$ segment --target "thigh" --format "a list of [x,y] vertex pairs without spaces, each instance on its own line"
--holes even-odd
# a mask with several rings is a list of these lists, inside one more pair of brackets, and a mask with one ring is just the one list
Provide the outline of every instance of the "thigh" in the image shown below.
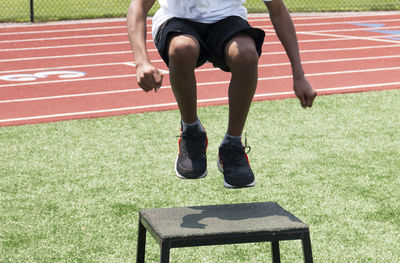
[[251,27],[247,21],[240,17],[236,16],[230,16],[216,23],[210,27],[207,33],[206,44],[211,53],[209,59],[215,66],[220,68],[225,71],[230,71],[229,66],[226,65],[225,58],[225,48],[228,42],[236,36],[240,36],[240,40],[244,36],[245,41],[252,40],[255,45],[256,50],[259,56],[261,55],[263,42],[264,41],[265,33],[263,30],[256,28]]
[[169,49],[172,39],[178,36],[182,35],[186,37],[186,40],[195,39],[199,46],[199,54],[197,62],[197,66],[200,66],[206,62],[209,52],[202,38],[201,30],[195,22],[185,19],[176,18],[172,18],[163,24],[159,29],[154,40],[156,46],[162,59],[163,59],[167,66],[169,65]]

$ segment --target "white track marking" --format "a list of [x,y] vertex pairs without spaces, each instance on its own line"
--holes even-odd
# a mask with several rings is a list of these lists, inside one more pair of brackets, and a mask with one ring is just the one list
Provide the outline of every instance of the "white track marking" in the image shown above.
[[111,63],[92,64],[82,65],[72,65],[55,67],[37,68],[24,69],[14,70],[0,71],[0,74],[14,73],[21,72],[25,72],[38,71],[47,70],[66,69],[80,68],[91,67],[96,67],[109,66],[120,65],[128,63],[129,62],[113,62]]
[[[169,103],[146,105],[129,107],[117,108],[105,109],[89,111],[74,112],[34,116],[15,118],[4,119],[0,119],[0,123],[13,122],[44,119],[64,117],[81,116],[95,114],[104,113],[119,112],[135,110],[142,110],[152,108],[160,108],[173,106],[177,106],[176,102]],[[317,92],[342,91],[359,89],[379,87],[387,87],[400,85],[400,82],[394,82],[392,83],[382,83],[362,85],[339,87],[320,89],[316,89]],[[255,94],[254,98],[266,97],[264,98],[282,95],[290,95],[295,93],[293,92],[277,92],[275,93],[271,93]],[[228,100],[227,96],[218,98],[202,99],[198,100],[199,103],[206,103],[219,101],[223,102]]]
[[17,118],[5,119],[0,119],[0,123],[5,122],[11,122],[22,121],[40,119],[52,118],[63,117],[74,116],[85,115],[103,113],[126,111],[139,109],[143,109],[157,107],[161,107],[174,106],[177,104],[175,103],[166,103],[162,104],[148,105],[132,107],[116,108],[97,110],[90,111],[76,112],[67,113],[55,114],[45,115],[26,117]]
[[[112,45],[129,44],[129,41],[122,41],[118,42],[100,42],[96,43],[78,44],[67,45],[45,46],[32,47],[20,48],[12,48],[0,49],[0,52],[4,52],[25,51],[39,50],[52,49],[71,48],[80,47],[84,47],[103,46]],[[342,37],[338,37],[336,38],[314,39],[302,40],[298,40],[298,43],[321,42],[339,41],[343,41],[354,40],[349,38],[349,39]],[[265,46],[270,45],[281,45],[281,42],[277,41],[266,41],[262,44]],[[369,38],[379,38],[383,36],[381,35],[377,35],[379,36],[373,36]]]
[[[14,35],[29,35],[33,34],[54,33],[76,32],[83,31],[105,30],[116,29],[124,29],[128,28],[124,25],[122,26],[105,26],[93,27],[83,28],[61,29],[48,30],[30,31],[22,31],[10,32],[0,33],[0,36],[5,35],[3,36]],[[312,23],[311,26],[334,25],[344,25],[360,23],[377,23],[392,22],[396,22],[400,21],[400,19],[384,19],[378,20],[374,19],[372,20],[368,19],[366,20],[361,20],[348,22],[348,21],[324,22]],[[250,22],[264,22],[269,24],[268,27],[273,28],[268,17],[264,19],[249,19]],[[311,23],[296,23],[295,26],[298,27],[305,26],[309,27]],[[150,24],[147,25],[148,30],[152,29]]]
[[[88,35],[81,35],[64,37],[60,37],[42,38],[25,39],[13,40],[6,40],[0,41],[0,45],[2,43],[8,43],[27,42],[31,42],[53,40],[58,40],[73,39],[92,38],[108,37],[123,36],[127,36],[127,33],[116,33],[112,34],[108,34]],[[149,40],[149,42],[151,41],[153,40]]]
[[[329,52],[333,52],[352,51],[359,50],[372,49],[391,48],[395,48],[400,47],[400,41],[398,44],[390,45],[367,46],[352,47],[344,48],[340,48],[320,49],[316,49],[306,50],[304,49],[299,52],[302,53],[311,53],[318,52],[316,53],[322,52],[320,53]],[[286,54],[286,52],[284,51],[279,51],[277,52],[263,52],[262,55],[271,55]]]
[[[0,71],[0,74],[16,73],[21,72],[27,72],[47,70],[70,69],[82,68],[95,67],[102,67],[120,65],[126,65],[130,66],[135,67],[135,63],[131,62],[115,62],[111,63],[90,64],[78,65],[74,65],[55,67],[37,68],[33,68],[16,70]],[[309,64],[328,63],[339,62],[352,61],[363,60],[388,59],[399,58],[400,55],[390,55],[386,56],[361,57],[353,58],[347,58],[324,60],[318,60],[302,61],[303,64]],[[267,67],[284,66],[291,64],[288,62],[284,62],[282,63],[259,64],[259,67]],[[196,72],[207,71],[215,71],[220,69],[218,68],[211,68],[203,69],[199,68],[201,69],[196,69]],[[160,60],[154,60],[151,62],[163,62]],[[162,70],[163,72],[168,73],[168,70]]]
[[[6,84],[0,85],[0,88],[32,85],[45,84],[59,83],[64,82],[85,81],[103,79],[123,78],[128,77],[136,77],[136,74],[127,74],[129,75],[109,76],[89,77],[73,79],[48,81],[32,82],[20,83]],[[367,60],[376,60],[387,59],[400,58],[400,55],[391,55],[389,56],[363,57],[357,58],[332,59],[330,60],[321,60],[303,61],[302,64],[310,64],[331,63],[344,62],[348,61]],[[264,64],[260,64],[259,67],[266,67],[287,66],[291,64],[288,62],[282,62],[284,63]],[[219,71],[219,68],[207,68],[205,69],[196,69],[196,73],[197,72]],[[110,63],[111,65],[120,64],[124,64],[135,68],[135,63],[129,62],[125,62],[123,63]],[[96,64],[92,65],[84,65],[81,67],[96,66],[105,66],[102,64]],[[168,70],[158,69],[164,74],[169,74]],[[58,67],[56,68],[48,68],[45,70],[56,69],[61,69],[66,68],[64,67]],[[80,66],[76,66],[73,68],[80,68]],[[68,68],[72,68],[72,67],[65,67]]]
[[[46,46],[33,47],[21,48],[16,48],[0,49],[0,52],[4,52],[25,51],[37,50],[52,49],[70,48],[81,47],[86,47],[101,46],[114,45],[129,44],[129,41],[122,41],[118,42],[102,42],[96,43],[78,44],[68,45]],[[342,36],[342,37],[318,39],[312,39],[298,40],[298,43],[323,42],[340,41],[360,40],[358,39],[346,38]],[[277,45],[281,45],[281,42],[277,41],[265,41],[262,46]],[[380,34],[381,35],[371,36],[366,40],[372,40],[377,38],[381,38],[390,37],[388,34],[388,36]],[[303,32],[298,33],[301,34],[308,34]],[[153,49],[149,52],[155,51],[157,50]],[[394,35],[391,37],[395,37],[398,35]]]
[[[310,32],[318,33],[322,33],[339,32],[352,32],[363,31],[382,30],[388,30],[399,29],[400,27],[400,26],[392,26],[384,27],[386,26],[380,27],[364,27],[360,26],[356,28],[337,29],[333,29],[315,30],[311,30]],[[352,26],[356,26],[358,25],[354,25]]]
[[[136,64],[132,62],[128,62],[124,63],[125,65],[136,68]],[[161,73],[165,74],[169,74],[169,71],[168,70],[158,69]]]
[[53,33],[75,32],[78,31],[89,31],[100,30],[119,29],[126,29],[126,26],[107,26],[105,27],[94,27],[84,28],[64,29],[49,30],[31,31],[9,32],[4,33],[0,33],[0,36],[5,35],[5,36],[12,35],[22,35],[26,34],[27,35],[34,34]]
[[[31,27],[35,28],[36,27],[41,28],[39,27],[53,26],[58,25],[56,26],[67,25],[79,25],[98,24],[99,22],[104,23],[104,22],[111,23],[117,23],[126,22],[126,18],[103,18],[105,19],[101,19],[71,20],[56,21],[48,22],[42,22],[28,23],[30,22],[24,23],[4,23],[3,27],[6,28],[16,28],[27,27]],[[149,21],[152,19],[148,19]]]
[[[356,17],[361,18],[363,17],[368,18],[372,17],[374,19],[377,17],[386,17],[400,14],[400,12],[398,11],[383,12],[379,11],[380,12],[334,12],[328,13],[330,12],[324,13],[325,12],[319,13],[291,13],[292,20],[296,21],[307,20],[305,21],[312,20],[321,20],[336,18],[352,18]],[[256,21],[262,19],[260,21],[269,20],[268,13],[264,19],[264,14],[258,15],[260,14],[249,14],[249,20],[251,21],[255,20]]]
[[[359,73],[363,73],[381,71],[387,71],[400,70],[400,67],[391,67],[389,68],[366,69],[360,70],[351,70],[343,71],[323,72],[306,74],[307,77],[324,76],[333,75],[338,75]],[[79,94],[69,94],[65,95],[49,96],[44,97],[28,98],[22,99],[6,100],[0,101],[0,104],[30,101],[45,100],[66,98],[73,97],[79,97]],[[111,91],[84,93],[80,96],[89,96],[109,94],[118,93],[143,91],[139,88],[134,89],[128,89]],[[293,75],[281,75],[283,76],[265,77],[258,78],[259,81],[273,80],[282,79],[291,79]],[[198,87],[205,86],[215,85],[220,84],[227,84],[231,81],[227,80],[225,81],[221,81],[209,82],[197,83]],[[122,75],[120,76],[109,76],[109,78],[133,77],[135,75]],[[163,86],[162,89],[170,89],[170,86]],[[33,85],[38,83],[32,83]],[[15,86],[21,86],[16,84]]]
[[[0,41],[0,45],[2,43],[11,43],[24,42],[39,41],[56,40],[75,39],[80,38],[78,39],[86,38],[107,37],[124,36],[128,37],[128,36],[127,32],[123,33],[102,34],[94,35],[80,35],[72,36],[60,37],[42,38],[24,39],[6,40]],[[361,28],[351,29],[333,29],[325,30],[307,31],[305,32],[325,33],[329,32],[356,31],[364,31],[368,30],[368,28],[364,28],[360,27]],[[273,32],[274,31],[271,26],[257,26],[258,28]],[[382,27],[378,29],[388,29],[397,28],[399,27]],[[147,35],[151,36],[152,32],[147,32]],[[148,42],[152,42],[152,40],[148,40]]]
[[[295,23],[296,28],[297,27],[302,26],[308,26],[306,27],[312,26],[331,25],[346,25],[354,23],[375,23],[392,22],[396,22],[400,21],[400,18],[395,18],[397,19],[368,19],[364,20],[348,21],[339,21],[319,22]],[[262,18],[260,19],[247,19],[251,22],[261,22],[270,23],[270,19],[268,18]],[[293,19],[294,21],[297,19]]]
[[129,44],[129,41],[121,41],[119,42],[108,42],[80,44],[65,45],[49,46],[32,47],[22,48],[2,49],[0,49],[0,52],[4,52],[21,51],[44,50],[42,49],[54,49],[67,48],[84,47],[103,46],[112,45]]
[[[58,59],[75,57],[98,56],[108,55],[129,54],[133,52],[130,49],[125,51],[120,51],[106,52],[77,54],[63,55],[52,56],[32,57],[22,58],[4,59],[0,60],[0,63],[8,62],[23,61],[35,60]],[[321,49],[305,50],[301,50],[300,53],[323,52],[328,52],[352,50],[372,49],[389,48],[391,47],[394,48],[400,47],[400,41],[390,41],[390,43],[397,43],[394,45],[389,45],[367,46],[356,47],[342,48]],[[286,54],[283,50],[278,52],[263,52],[262,55],[271,55]],[[156,49],[148,49],[148,52],[156,52]]]
[[110,55],[127,54],[132,53],[131,49],[126,51],[122,51],[106,52],[93,53],[77,54],[64,55],[52,56],[32,57],[24,58],[4,59],[0,60],[0,63],[3,62],[24,61],[35,60],[53,59],[64,58],[78,57],[95,56]]
[[78,97],[92,96],[101,95],[113,94],[124,93],[132,92],[141,91],[141,89],[125,89],[121,90],[116,90],[99,92],[81,93],[74,94],[60,95],[52,96],[38,97],[30,98],[18,99],[4,100],[0,101],[0,104],[10,103],[23,102],[35,101],[44,100],[60,99]]
[[[81,35],[71,36],[43,38],[18,39],[12,40],[6,40],[0,41],[0,43],[8,43],[25,42],[34,41],[57,40],[71,39],[82,38],[90,38],[101,37],[124,36],[128,36],[127,32],[122,33],[101,34],[93,35]],[[309,32],[322,33],[331,32],[343,32],[362,31],[366,31],[371,30],[371,28],[359,27],[358,28],[340,29],[315,30],[305,32]],[[267,31],[273,31],[271,24],[266,26],[257,26],[258,28],[263,29]],[[387,29],[396,29],[400,26],[391,26],[387,27],[372,28],[375,29],[380,29],[378,30]],[[147,33],[150,36],[152,33],[149,29]],[[296,27],[300,27],[302,25],[295,24]],[[11,35],[6,33],[2,33],[6,35]],[[369,21],[364,21],[365,24]],[[356,23],[358,22],[353,22]],[[331,23],[326,23],[329,24]],[[80,29],[83,30],[85,29]],[[64,30],[59,30],[62,31]]]
[[381,42],[392,43],[399,43],[399,41],[397,40],[383,39],[381,38],[385,38],[394,37],[398,35],[383,35],[383,34],[377,37],[371,37],[353,36],[347,35],[331,34],[325,33],[311,32],[307,32],[303,31],[305,32],[297,32],[298,34],[313,35],[327,37],[342,38],[354,40],[364,40]]
[[0,85],[0,88],[7,87],[32,85],[43,84],[63,83],[64,82],[84,81],[94,80],[113,79],[136,77],[136,74],[126,74],[124,75],[118,75],[106,76],[90,77],[71,79],[58,80],[48,81],[40,81],[32,82],[20,83],[8,84]]

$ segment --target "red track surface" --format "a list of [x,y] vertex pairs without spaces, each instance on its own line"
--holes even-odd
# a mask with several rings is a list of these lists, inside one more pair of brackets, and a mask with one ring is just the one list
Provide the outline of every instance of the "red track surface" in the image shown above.
[[[26,25],[0,25],[0,126],[5,126],[125,114],[177,108],[169,83],[167,69],[157,53],[151,40],[147,41],[150,55],[155,64],[165,71],[163,86],[158,93],[145,93],[137,86],[133,58],[130,49],[124,20],[108,20],[53,23]],[[293,15],[298,36],[303,64],[309,80],[320,95],[326,94],[400,88],[400,16],[400,12],[393,13],[373,13],[306,15]],[[265,30],[267,34],[261,58],[259,62],[259,81],[255,100],[279,99],[293,97],[290,67],[284,51],[276,37],[269,20],[266,16],[249,17],[250,23]],[[230,75],[207,64],[195,71],[197,75],[199,106],[225,104]],[[66,79],[65,71],[74,72]],[[49,74],[55,71],[63,71],[56,74]]]

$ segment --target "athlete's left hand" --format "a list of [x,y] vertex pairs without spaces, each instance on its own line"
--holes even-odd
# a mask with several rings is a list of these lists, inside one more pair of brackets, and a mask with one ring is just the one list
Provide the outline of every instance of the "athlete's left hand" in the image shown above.
[[294,87],[294,91],[300,102],[303,108],[312,107],[313,103],[314,100],[317,95],[316,91],[315,91],[311,85],[305,77],[300,77],[302,78],[294,78],[293,81]]

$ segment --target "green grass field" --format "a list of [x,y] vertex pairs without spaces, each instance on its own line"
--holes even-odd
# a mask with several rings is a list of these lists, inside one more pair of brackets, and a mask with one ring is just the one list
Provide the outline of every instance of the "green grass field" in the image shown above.
[[[400,90],[387,91],[327,96],[318,97],[312,109],[303,110],[296,99],[253,103],[246,127],[248,143],[252,148],[249,157],[257,179],[256,188],[233,190],[224,189],[222,178],[216,167],[217,150],[226,128],[228,106],[199,108],[199,115],[208,132],[209,142],[208,154],[209,174],[205,179],[194,181],[180,180],[174,175],[173,166],[177,152],[177,140],[179,121],[179,111],[157,112],[114,117],[0,128],[0,262],[135,262],[138,211],[143,208],[269,201],[275,201],[310,225],[314,262],[400,262],[400,173]],[[264,262],[270,258],[270,245],[265,243],[171,249],[171,262]],[[302,262],[301,241],[288,241],[281,244],[282,262]],[[148,237],[147,262],[158,262],[159,248],[156,242]]]
[[[130,0],[67,0],[62,1],[46,0],[34,0],[34,5],[35,21],[45,21],[107,17],[122,17],[126,16]],[[285,2],[291,12],[309,12],[332,11],[365,11],[400,10],[400,2],[397,0],[381,0],[377,1],[373,0],[337,0],[333,1],[327,0],[322,1],[318,0],[285,0]],[[30,21],[30,10],[29,1],[23,0],[0,0],[0,22],[7,22],[11,21],[24,22]],[[261,0],[247,0],[246,6],[250,12],[266,12],[267,9]],[[158,1],[150,11],[150,15],[154,14],[158,7]]]

